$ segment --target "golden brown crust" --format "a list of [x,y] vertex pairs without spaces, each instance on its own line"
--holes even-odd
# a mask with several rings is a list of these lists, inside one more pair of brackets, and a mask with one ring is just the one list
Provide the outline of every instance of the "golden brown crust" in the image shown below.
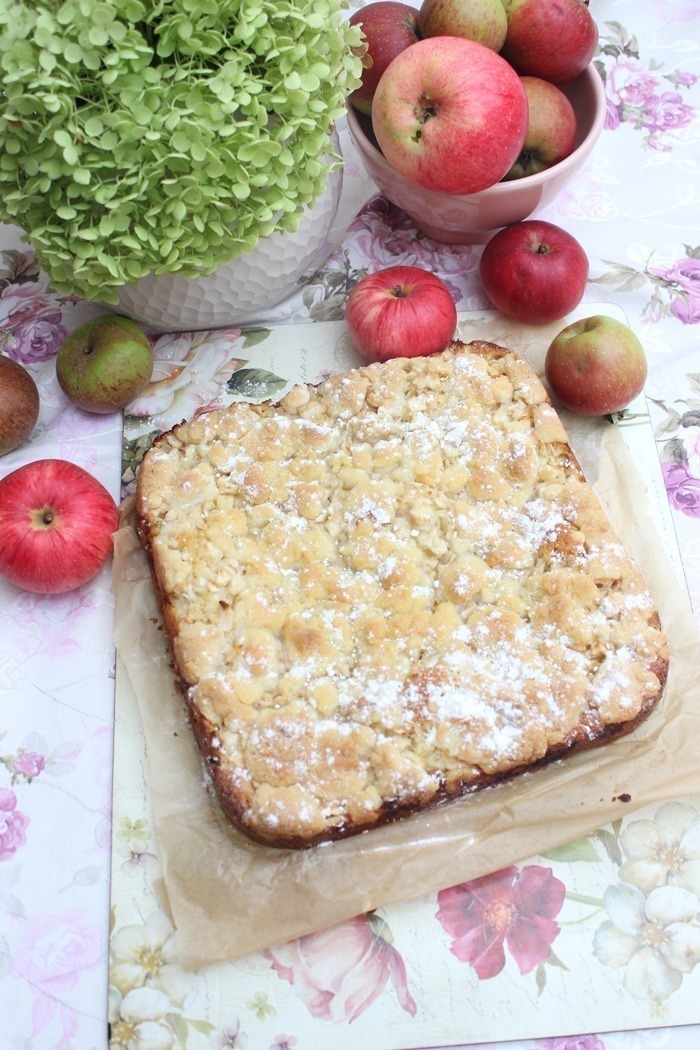
[[138,480],[137,527],[149,561],[174,664],[195,734],[224,812],[250,837],[269,845],[298,848],[360,832],[629,733],[646,717],[661,696],[668,668],[667,646],[647,587],[622,549],[583,474],[543,387],[526,362],[502,346],[454,343],[441,355],[368,366],[312,386],[295,386],[278,405],[237,404],[173,428],[145,456]]

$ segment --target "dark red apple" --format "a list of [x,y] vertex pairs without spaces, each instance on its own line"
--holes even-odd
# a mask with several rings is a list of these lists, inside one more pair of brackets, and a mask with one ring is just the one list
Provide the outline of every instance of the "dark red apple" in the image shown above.
[[594,315],[577,321],[563,329],[555,338],[548,349],[545,360],[545,376],[554,394],[564,406],[580,414],[590,416],[602,416],[622,410],[643,391],[647,373],[647,360],[642,346],[636,335],[626,324],[605,315]]
[[368,361],[383,361],[398,357],[411,357],[427,355],[444,350],[454,336],[457,325],[457,315],[455,303],[445,283],[436,275],[419,267],[407,266],[396,266],[386,268],[363,278],[351,291],[346,306],[346,322],[351,339],[360,354]]
[[507,21],[506,39],[501,54],[521,75],[531,75],[556,83],[572,80],[587,67],[595,54],[598,42],[598,29],[589,9],[588,0],[503,0]]
[[368,49],[363,57],[362,83],[349,97],[350,102],[360,111],[366,114],[371,112],[372,100],[379,80],[387,66],[395,56],[418,40],[418,13],[413,7],[395,0],[378,0],[355,12],[349,19],[350,25],[361,25]]
[[20,446],[32,432],[37,421],[40,408],[40,400],[37,386],[29,372],[20,364],[4,355],[0,355],[0,457]]
[[577,121],[573,106],[563,91],[555,85],[540,78],[525,76],[521,79],[527,97],[529,113],[527,131],[522,151],[515,164],[505,176],[505,182],[535,174],[550,167],[569,156],[574,148],[577,131]]
[[526,220],[502,229],[491,238],[484,248],[480,263],[480,274],[487,296],[498,310],[520,321],[537,324],[561,319],[581,301],[586,287],[589,265],[585,251],[576,239],[563,229],[542,220]]
[[41,594],[55,594],[74,589],[91,579],[107,561],[113,550],[112,534],[118,529],[118,511],[115,501],[105,487],[91,474],[72,462],[56,459],[43,459],[26,464],[0,479],[0,575],[19,587]]

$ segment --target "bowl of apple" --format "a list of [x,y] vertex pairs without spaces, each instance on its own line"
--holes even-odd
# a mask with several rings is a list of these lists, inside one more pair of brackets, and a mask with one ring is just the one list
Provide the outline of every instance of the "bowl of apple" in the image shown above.
[[599,36],[584,0],[495,0],[494,13],[503,12],[503,28],[479,34],[491,0],[479,0],[482,21],[477,27],[454,23],[454,11],[465,9],[446,0],[424,0],[420,10],[392,0],[377,0],[352,16],[363,28],[370,58],[362,85],[347,101],[348,128],[367,172],[389,200],[407,212],[419,230],[440,243],[483,244],[499,229],[525,219],[552,201],[588,159],[602,132],[606,108],[604,85],[592,61]]

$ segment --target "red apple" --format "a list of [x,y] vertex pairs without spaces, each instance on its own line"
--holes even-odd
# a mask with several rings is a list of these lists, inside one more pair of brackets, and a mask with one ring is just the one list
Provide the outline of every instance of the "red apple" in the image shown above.
[[527,323],[546,323],[562,318],[581,301],[586,287],[589,265],[585,251],[574,237],[556,225],[540,220],[525,220],[502,229],[489,240],[483,251],[480,263],[480,274],[484,288],[493,305],[503,313]]
[[153,369],[153,351],[148,337],[138,324],[128,318],[117,315],[106,315],[81,325],[63,342],[56,359],[56,374],[61,389],[77,407],[89,412],[106,414],[121,410],[141,393],[150,380]]
[[507,19],[507,35],[501,54],[520,74],[538,77],[556,83],[567,81],[581,73],[591,62],[598,44],[598,29],[588,7],[588,0],[503,0]]
[[545,376],[553,392],[563,405],[575,412],[589,416],[602,416],[622,410],[643,390],[647,374],[647,364],[643,347],[635,334],[626,324],[605,315],[594,315],[574,322],[562,330],[549,346],[545,361]]
[[118,511],[114,500],[105,487],[87,471],[69,461],[54,459],[43,459],[26,464],[0,479],[0,575],[21,588],[43,594],[54,594],[74,589],[92,578],[109,558],[113,547],[112,535],[118,527]]
[[419,14],[419,30],[422,37],[449,36],[463,37],[480,43],[494,51],[499,52],[506,38],[507,21],[502,0],[423,0]]
[[507,62],[489,48],[470,40],[447,36],[421,40],[398,55],[385,70],[376,91],[372,108],[372,125],[378,143],[388,162],[407,178],[426,188],[456,194],[474,194],[500,181],[520,154],[527,129],[527,101],[521,81]]
[[31,433],[37,421],[40,407],[40,400],[37,386],[29,372],[20,364],[4,355],[0,355],[0,457],[20,446]]
[[435,274],[416,266],[395,266],[384,269],[362,278],[349,294],[346,306],[346,322],[351,339],[359,353],[368,361],[384,361],[397,357],[412,357],[428,355],[445,349],[454,336],[457,325],[457,314],[454,301],[445,283]]
[[525,177],[547,169],[570,155],[574,148],[577,131],[577,123],[573,106],[565,94],[555,85],[540,78],[526,76],[521,78],[527,96],[529,111],[527,132],[522,151],[515,164],[505,176],[505,182]]
[[378,0],[353,13],[349,20],[351,25],[361,25],[367,45],[367,51],[363,57],[362,85],[349,95],[350,102],[359,110],[368,115],[371,111],[372,101],[379,79],[390,62],[395,56],[418,40],[418,13],[413,7],[395,0]]

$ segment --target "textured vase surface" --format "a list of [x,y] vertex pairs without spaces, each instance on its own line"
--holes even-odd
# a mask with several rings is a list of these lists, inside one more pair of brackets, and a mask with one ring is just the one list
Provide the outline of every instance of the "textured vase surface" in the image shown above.
[[329,256],[333,246],[328,239],[339,205],[342,188],[342,167],[329,173],[325,191],[309,206],[305,207],[298,231],[276,233],[261,240],[255,249],[219,267],[210,275],[190,279],[177,274],[148,275],[133,285],[120,290],[120,302],[117,311],[160,331],[191,331],[232,326],[257,320],[291,294],[305,272],[313,273]]

